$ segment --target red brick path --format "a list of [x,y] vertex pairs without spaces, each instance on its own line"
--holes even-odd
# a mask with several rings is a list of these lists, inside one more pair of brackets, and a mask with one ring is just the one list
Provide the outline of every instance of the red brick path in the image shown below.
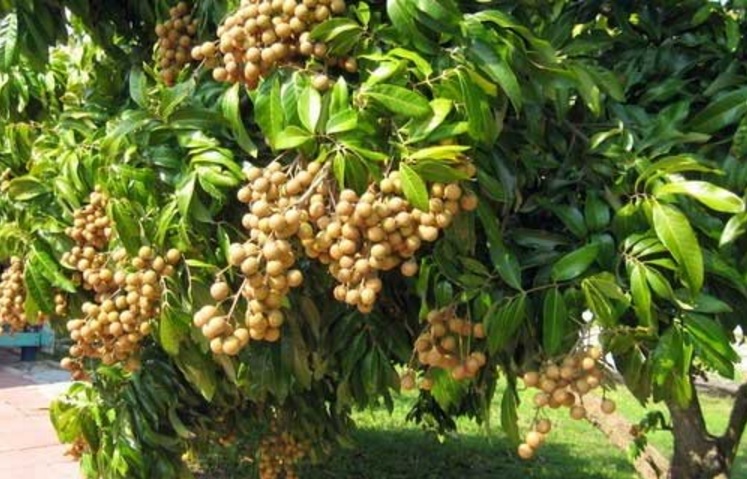
[[49,402],[61,388],[59,383],[50,385],[35,382],[33,374],[26,374],[18,368],[17,355],[11,355],[7,350],[0,353],[0,479],[75,479],[79,477],[77,463],[64,456],[65,447],[60,445],[49,419]]

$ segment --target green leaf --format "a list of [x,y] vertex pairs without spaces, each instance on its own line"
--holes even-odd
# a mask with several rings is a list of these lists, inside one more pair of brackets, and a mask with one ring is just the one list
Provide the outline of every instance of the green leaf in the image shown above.
[[587,195],[585,203],[584,215],[587,227],[591,231],[600,231],[608,225],[610,221],[610,210],[607,204],[600,198],[598,194],[592,192]]
[[511,102],[514,108],[517,112],[521,110],[523,101],[521,90],[518,79],[504,58],[501,58],[489,44],[478,39],[473,42],[469,51],[474,57],[478,66],[494,81],[499,85]]
[[49,192],[48,188],[42,181],[30,175],[25,175],[11,180],[8,185],[7,193],[9,198],[16,201],[28,201],[38,197]]
[[400,36],[401,41],[406,44],[411,44],[420,50],[427,53],[436,53],[436,47],[419,29],[415,22],[416,14],[414,6],[410,0],[387,0],[387,15]]
[[716,211],[731,213],[741,213],[745,211],[745,204],[741,198],[728,190],[719,187],[709,182],[701,181],[682,181],[662,184],[656,187],[653,193],[658,198],[664,196],[675,194],[681,194],[688,195],[712,209]]
[[599,244],[593,243],[582,247],[560,258],[553,266],[551,270],[551,276],[554,281],[567,281],[576,278],[586,271],[596,259],[599,252]]
[[680,173],[688,171],[713,172],[713,169],[701,163],[697,158],[692,155],[683,154],[681,155],[669,156],[658,160],[646,167],[641,173],[636,183],[643,180],[650,181],[664,175],[671,174]]
[[695,115],[689,123],[688,128],[695,131],[705,133],[714,133],[729,125],[739,122],[747,111],[747,88],[742,88],[720,96]]
[[197,388],[206,400],[210,402],[213,398],[218,385],[214,363],[201,354],[193,347],[180,348],[179,355],[175,358],[178,366],[189,382]]
[[34,248],[30,261],[36,264],[53,286],[64,290],[71,293],[76,292],[77,288],[73,282],[63,275],[57,262],[51,254],[47,250],[37,243]]
[[273,143],[275,139],[282,131],[285,123],[281,94],[281,89],[279,79],[275,76],[261,83],[254,96],[254,120],[268,139]]
[[330,116],[326,123],[325,132],[329,134],[341,133],[353,130],[358,127],[358,116],[356,111],[352,109],[345,109]]
[[703,258],[701,249],[694,232],[687,218],[677,208],[654,201],[652,205],[653,219],[653,226],[657,235],[680,267],[682,275],[692,294],[696,294],[701,288],[703,284],[704,273]]
[[581,288],[587,305],[601,325],[605,327],[614,327],[618,319],[627,308],[629,304],[629,300],[622,291],[615,278],[611,273],[605,272],[584,279],[581,284]]
[[158,333],[159,342],[165,351],[172,356],[177,356],[180,351],[180,343],[187,335],[189,331],[189,317],[171,308],[166,308],[158,323]]
[[223,116],[228,121],[237,143],[244,151],[251,156],[256,158],[258,153],[258,149],[255,143],[251,140],[241,119],[240,104],[240,85],[237,83],[227,90],[223,96],[221,102],[221,108]]
[[747,211],[731,217],[725,226],[721,233],[721,236],[719,242],[719,246],[722,247],[732,242],[744,234],[747,229]]
[[429,103],[425,96],[416,91],[393,85],[387,84],[379,84],[364,90],[366,96],[372,99],[385,108],[393,113],[404,116],[418,118],[430,115],[432,111]]
[[501,427],[511,442],[519,444],[520,440],[520,436],[518,423],[517,402],[516,392],[510,388],[506,388],[504,391],[501,402]]
[[459,404],[467,391],[468,385],[467,381],[458,381],[452,378],[451,374],[446,370],[438,368],[431,368],[430,373],[433,384],[431,393],[438,404],[443,410],[448,410],[454,406]]
[[426,185],[422,179],[411,167],[404,163],[400,163],[399,170],[401,176],[402,188],[406,198],[413,206],[423,211],[429,211],[429,197]]
[[147,108],[148,101],[147,96],[147,79],[142,69],[134,67],[130,70],[129,77],[129,90],[130,96],[135,103],[142,108]]
[[463,156],[463,152],[469,150],[470,146],[456,145],[443,145],[423,148],[408,154],[407,156],[410,160],[417,161],[425,159],[438,160],[447,160],[456,161]]
[[522,290],[521,269],[515,254],[506,247],[500,227],[499,219],[491,211],[486,203],[481,201],[478,205],[477,212],[486,234],[489,244],[489,253],[494,266],[495,266],[502,280],[511,287],[518,290]]
[[566,326],[569,320],[569,317],[565,300],[557,287],[549,290],[545,296],[543,304],[543,347],[547,355],[552,356],[560,352],[561,346],[566,333]]
[[140,230],[140,225],[138,220],[141,216],[134,209],[132,205],[128,200],[120,199],[110,201],[109,206],[112,220],[113,219],[118,238],[130,256],[135,256],[142,245]]
[[487,96],[474,82],[466,72],[459,70],[458,73],[459,84],[469,126],[468,133],[473,139],[483,144],[488,144],[492,142],[497,131],[491,114]]
[[634,264],[630,274],[630,286],[633,299],[633,306],[639,321],[642,326],[649,327],[653,325],[652,304],[651,292],[648,286],[647,281],[646,267],[640,264]]
[[299,127],[293,125],[286,128],[275,137],[273,144],[273,148],[280,150],[297,148],[315,137],[311,133]]
[[8,71],[15,62],[18,50],[18,19],[17,14],[12,11],[6,13],[4,17],[0,20],[0,71]]
[[488,344],[488,349],[491,354],[501,351],[525,320],[527,316],[526,294],[523,293],[519,295],[494,304],[489,310],[484,319]]
[[[51,315],[55,309],[55,305],[52,285],[39,265],[38,261],[27,261],[24,270],[24,283],[28,296],[33,300],[33,305],[43,312]],[[34,324],[36,317],[30,317],[26,319]]]
[[589,234],[584,220],[584,216],[578,208],[574,206],[566,204],[559,204],[555,205],[547,204],[542,206],[544,206],[554,213],[563,223],[573,235],[579,238],[584,238]]
[[316,131],[317,125],[322,112],[322,100],[321,96],[317,90],[311,86],[307,86],[299,95],[297,107],[300,121],[307,131],[312,132]]

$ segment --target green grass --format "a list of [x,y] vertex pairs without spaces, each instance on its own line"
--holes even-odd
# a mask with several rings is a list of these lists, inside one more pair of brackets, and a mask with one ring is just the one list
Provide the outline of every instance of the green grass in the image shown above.
[[[364,411],[356,413],[355,418],[359,428],[355,435],[356,447],[351,450],[340,450],[321,465],[303,468],[299,477],[310,479],[341,478],[372,479],[425,478],[514,478],[573,479],[579,478],[618,479],[637,477],[626,453],[611,446],[604,435],[588,423],[570,420],[567,415],[567,410],[549,411],[548,417],[553,421],[554,429],[535,460],[528,462],[517,459],[513,447],[499,429],[499,404],[493,406],[490,432],[466,419],[458,420],[458,433],[441,442],[434,436],[405,421],[405,415],[414,401],[414,395],[408,394],[397,398],[394,412],[390,415],[386,410]],[[728,418],[730,400],[703,396],[702,401],[707,421],[713,432],[722,431]],[[617,401],[620,412],[633,422],[637,422],[647,412],[625,391],[621,389],[609,395]],[[520,412],[521,429],[526,431],[534,414],[530,399],[532,393],[522,393]],[[651,443],[667,456],[671,455],[672,439],[668,432],[657,432],[649,436]],[[732,477],[747,477],[747,446],[743,443]]]

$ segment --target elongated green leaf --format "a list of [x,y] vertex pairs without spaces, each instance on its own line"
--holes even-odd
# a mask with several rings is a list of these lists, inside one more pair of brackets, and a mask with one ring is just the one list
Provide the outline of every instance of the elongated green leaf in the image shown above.
[[632,268],[630,275],[630,286],[633,299],[633,306],[638,318],[640,324],[646,327],[652,326],[653,322],[651,292],[647,283],[646,267],[640,264],[635,264]]
[[747,111],[747,88],[741,88],[721,96],[709,104],[701,111],[693,117],[688,126],[692,130],[704,133],[714,133],[723,128],[729,125],[740,121]]
[[405,43],[410,43],[423,52],[432,53],[436,52],[436,45],[425,36],[419,29],[415,22],[415,10],[414,6],[410,0],[387,0],[387,15]]
[[489,244],[489,251],[491,259],[501,278],[504,282],[513,288],[518,290],[522,289],[521,270],[518,260],[513,252],[506,247],[500,227],[500,222],[497,216],[492,213],[488,205],[483,202],[479,202],[477,212],[486,234]]
[[111,218],[114,220],[115,228],[118,234],[118,238],[129,254],[135,256],[142,245],[140,230],[140,226],[138,222],[140,216],[134,209],[128,200],[118,199],[109,203]]
[[599,244],[593,243],[582,247],[560,258],[553,266],[551,270],[551,275],[554,281],[566,281],[578,277],[588,269],[596,259],[599,252]]
[[373,100],[393,113],[404,116],[417,118],[426,116],[432,113],[430,105],[427,99],[421,94],[413,90],[407,89],[399,86],[386,84],[379,84],[371,87],[365,91],[365,95]]
[[12,10],[0,20],[0,71],[8,71],[15,62],[18,50],[18,17]]
[[458,73],[459,84],[469,126],[468,132],[471,138],[483,144],[489,144],[495,136],[492,132],[498,131],[493,124],[487,97],[483,91],[475,85],[473,81],[467,73],[460,70]]
[[440,160],[452,160],[456,161],[463,153],[471,148],[469,146],[457,145],[446,145],[440,146],[428,147],[417,150],[409,154],[408,158],[416,161],[425,159]]
[[44,248],[37,244],[34,248],[30,261],[34,263],[49,281],[54,286],[68,292],[75,292],[77,289],[73,282],[63,275],[57,262],[51,254]]
[[7,195],[13,200],[18,201],[28,201],[49,192],[48,187],[40,180],[30,175],[26,175],[11,180],[8,185]]
[[446,370],[438,368],[433,368],[430,373],[433,381],[433,386],[431,392],[440,407],[446,410],[460,403],[467,391],[468,385],[467,381],[456,381]]
[[606,203],[595,193],[589,193],[586,198],[584,213],[586,224],[590,231],[600,231],[608,225],[610,221],[610,210]]
[[315,137],[309,132],[296,126],[289,126],[277,135],[273,143],[274,148],[279,150],[290,149],[298,147]]
[[674,298],[674,292],[670,283],[663,274],[653,267],[646,267],[645,269],[646,279],[652,291],[657,295],[662,298],[670,300]]
[[499,85],[511,102],[514,108],[517,112],[521,110],[523,101],[521,90],[517,77],[505,60],[499,56],[491,46],[481,40],[474,40],[469,52],[473,54],[477,64],[489,77]]
[[514,335],[518,329],[526,319],[527,313],[526,294],[522,294],[494,304],[487,313],[484,320],[488,342],[488,348],[491,354],[500,351]]
[[142,108],[147,108],[147,79],[142,69],[138,68],[131,68],[129,75],[129,90],[130,96],[135,103]]
[[684,154],[679,155],[670,156],[657,160],[645,168],[641,173],[638,181],[655,179],[663,175],[669,174],[680,173],[690,171],[711,172],[715,170],[701,163],[697,158],[692,155]]
[[569,321],[569,317],[565,300],[557,287],[549,290],[544,299],[543,306],[543,346],[546,353],[551,356],[557,354],[560,350],[561,345],[566,333],[566,327]]
[[411,167],[404,163],[400,163],[399,169],[401,177],[402,188],[405,196],[412,205],[423,211],[428,211],[429,207],[429,198],[427,188],[424,181]]
[[741,198],[728,190],[719,187],[709,182],[701,181],[684,181],[661,184],[654,191],[654,195],[657,197],[676,194],[682,194],[690,196],[712,209],[717,211],[729,213],[742,213],[745,209],[745,204]]
[[517,403],[516,392],[510,388],[506,388],[503,394],[501,402],[501,427],[511,442],[516,443],[520,442],[520,437],[518,423]]
[[322,112],[322,101],[321,96],[315,88],[308,86],[303,90],[299,96],[297,106],[299,119],[307,131],[312,132],[316,131],[317,125]]
[[324,131],[329,134],[341,133],[353,130],[357,127],[358,123],[357,111],[350,109],[345,109],[329,117]]
[[[27,293],[33,301],[33,305],[40,311],[51,315],[55,309],[55,305],[53,293],[53,287],[39,265],[38,261],[27,261],[24,271],[24,282]],[[37,318],[28,316],[27,320],[33,324]]]
[[551,210],[576,237],[580,238],[584,238],[589,234],[584,220],[584,216],[578,208],[571,205],[561,204],[559,205],[546,205],[547,208]]
[[254,99],[254,120],[272,144],[276,136],[280,134],[284,127],[285,122],[281,94],[280,82],[276,76],[262,83],[256,92]]
[[730,218],[722,231],[719,243],[720,246],[724,246],[732,242],[744,234],[747,229],[747,212],[741,213]]
[[681,269],[681,273],[692,294],[696,294],[703,286],[704,271],[702,251],[694,232],[687,218],[677,209],[669,205],[653,202],[652,206],[654,230],[661,241],[667,248]]
[[615,278],[611,273],[604,272],[584,279],[581,284],[581,288],[587,305],[601,325],[607,327],[614,327],[617,323],[618,318],[627,308],[629,304],[629,300],[622,291]]
[[221,102],[221,108],[223,115],[230,125],[237,143],[246,153],[253,157],[257,157],[258,149],[255,143],[251,140],[241,119],[240,104],[240,86],[237,82],[233,87],[229,88],[223,96]]

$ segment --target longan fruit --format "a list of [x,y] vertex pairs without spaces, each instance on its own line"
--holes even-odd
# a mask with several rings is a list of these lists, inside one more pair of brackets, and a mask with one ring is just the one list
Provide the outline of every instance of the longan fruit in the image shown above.
[[605,398],[602,402],[601,405],[601,410],[606,414],[611,414],[615,412],[616,408],[616,404],[613,400]]
[[525,444],[529,445],[533,449],[537,449],[544,443],[545,437],[543,434],[536,431],[529,431],[525,438]]
[[552,424],[550,420],[546,419],[540,419],[535,425],[534,429],[539,433],[543,434],[547,434],[551,431],[552,427]]
[[530,371],[525,373],[522,379],[526,387],[535,387],[539,385],[539,374],[534,371]]
[[226,299],[230,294],[230,289],[229,285],[225,282],[217,282],[212,285],[210,289],[210,294],[212,298],[216,301],[222,301]]
[[577,406],[579,405],[571,407],[570,412],[570,417],[575,420],[580,420],[585,418],[586,416],[586,409],[582,406]]
[[523,443],[518,446],[517,452],[520,458],[525,460],[529,460],[534,457],[535,451],[531,446],[525,443]]

